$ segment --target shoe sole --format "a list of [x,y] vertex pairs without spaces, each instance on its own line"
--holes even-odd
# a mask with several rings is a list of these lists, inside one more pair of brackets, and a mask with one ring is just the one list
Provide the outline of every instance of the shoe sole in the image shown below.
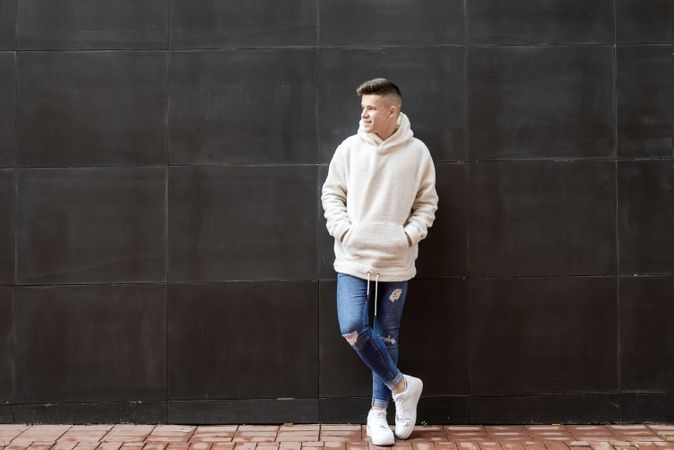
[[413,420],[414,425],[412,427],[409,431],[409,432],[404,435],[398,434],[396,431],[395,436],[402,440],[407,439],[412,433],[416,424],[417,408],[420,397],[423,391],[423,382],[420,378],[419,380],[420,384],[420,388],[417,395],[416,394],[415,402],[415,406],[414,410],[415,410]]
[[386,440],[387,441],[375,441],[370,432],[369,426],[368,428],[367,426],[367,431],[366,433],[368,437],[370,437],[371,440],[374,445],[383,446],[389,446],[394,444],[395,442],[395,437],[392,437],[390,441]]

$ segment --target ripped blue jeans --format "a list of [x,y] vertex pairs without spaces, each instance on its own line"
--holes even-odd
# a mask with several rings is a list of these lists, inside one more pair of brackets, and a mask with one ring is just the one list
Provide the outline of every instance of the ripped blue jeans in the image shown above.
[[[337,309],[340,332],[367,366],[372,370],[373,384],[372,405],[386,409],[391,398],[391,389],[404,379],[397,366],[398,360],[398,343],[400,331],[400,322],[408,288],[408,281],[398,282],[379,282],[375,290],[375,281],[371,281],[368,295],[368,281],[347,274],[337,273]],[[368,312],[369,300],[375,301],[377,295],[377,314],[374,321],[374,329],[370,327]]]

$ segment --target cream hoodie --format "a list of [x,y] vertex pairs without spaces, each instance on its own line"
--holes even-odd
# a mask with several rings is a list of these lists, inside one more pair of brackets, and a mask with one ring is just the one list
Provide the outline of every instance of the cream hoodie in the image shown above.
[[[427,236],[427,230],[434,221],[438,198],[435,188],[435,169],[430,153],[423,142],[413,137],[409,119],[401,112],[398,128],[394,134],[384,141],[375,134],[365,132],[361,124],[357,134],[345,139],[337,148],[330,163],[328,175],[322,189],[322,203],[327,221],[327,231],[335,238],[334,249],[335,256],[334,267],[335,271],[366,279],[375,278],[379,281],[404,281],[413,278],[416,273],[415,263],[418,253],[418,243]],[[413,243],[410,247],[406,234]]]

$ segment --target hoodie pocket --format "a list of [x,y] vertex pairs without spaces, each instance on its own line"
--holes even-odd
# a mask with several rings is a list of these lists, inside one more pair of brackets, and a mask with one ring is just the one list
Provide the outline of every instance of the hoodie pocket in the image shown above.
[[387,265],[400,265],[405,262],[409,246],[402,226],[391,222],[379,222],[364,221],[353,224],[345,238],[344,247],[348,254],[360,263],[383,268]]

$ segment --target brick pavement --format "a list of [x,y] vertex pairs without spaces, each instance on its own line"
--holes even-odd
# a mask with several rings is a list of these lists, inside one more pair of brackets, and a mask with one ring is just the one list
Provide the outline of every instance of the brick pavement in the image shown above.
[[[0,450],[305,450],[382,450],[386,448],[370,444],[362,425],[333,425],[329,424],[265,426],[243,425],[204,426],[111,424],[107,425],[48,425],[0,424]],[[397,440],[393,448],[397,450],[615,450],[674,450],[674,424],[641,425],[531,425],[507,426],[418,426],[407,441]]]

